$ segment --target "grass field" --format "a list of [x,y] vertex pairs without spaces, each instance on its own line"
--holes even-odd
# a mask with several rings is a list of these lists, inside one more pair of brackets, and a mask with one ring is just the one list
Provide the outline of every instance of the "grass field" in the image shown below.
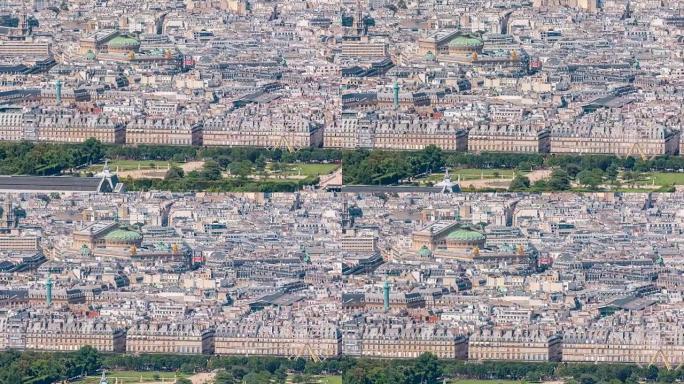
[[[497,178],[512,179],[515,175],[515,171],[510,169],[473,169],[467,168],[465,169],[450,169],[449,172],[452,181],[456,181],[460,175],[461,180],[478,180],[482,178],[487,179],[499,179]],[[440,182],[444,177],[444,173],[435,173],[420,181],[433,182]]]
[[639,181],[637,181],[638,184],[649,185],[653,184],[662,186],[665,185],[684,185],[684,173],[662,172],[652,172],[648,173],[644,173]]
[[460,380],[455,380],[448,382],[451,384],[520,384],[521,382],[522,381],[506,380],[483,380],[461,379],[463,380],[458,379]]
[[[334,375],[328,376],[316,376],[304,375],[299,377],[299,382],[306,383],[315,384],[342,384],[342,377]],[[291,375],[287,378],[286,383],[294,383],[296,380],[298,375]]]
[[342,384],[342,377],[340,376],[327,376],[322,378],[321,379],[321,383],[324,384]]
[[[300,175],[310,177],[308,176],[314,177],[329,174],[336,170],[340,165],[338,164],[286,164],[282,166],[285,172],[278,172],[282,175],[289,176],[295,176]],[[268,168],[269,171],[272,171],[272,164],[270,164]]]
[[[106,374],[107,379],[110,384],[115,384],[115,382],[122,383],[133,383],[163,381],[171,383],[176,378],[186,377],[188,376],[181,373],[171,372],[164,372],[146,371],[142,372],[132,371],[107,371]],[[95,384],[99,383],[101,376],[88,376],[83,382],[87,384]]]
[[[141,161],[135,160],[114,160],[108,162],[109,169],[113,171],[119,170],[120,171],[129,171],[141,169],[141,170],[158,169],[166,169],[170,163],[171,166],[177,165],[181,165],[178,163],[168,161],[146,160]],[[104,164],[97,164],[89,167],[86,171],[95,172],[100,172],[103,168]]]

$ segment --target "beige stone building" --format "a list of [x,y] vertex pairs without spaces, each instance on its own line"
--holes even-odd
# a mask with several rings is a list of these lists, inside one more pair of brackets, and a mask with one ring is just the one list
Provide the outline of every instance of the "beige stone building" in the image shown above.
[[454,334],[450,329],[437,325],[425,325],[417,326],[410,324],[380,322],[376,323],[347,324],[343,329],[343,351],[345,355],[381,358],[415,358],[424,353],[429,352],[440,358],[447,359],[466,359],[468,355],[468,340],[463,336]]
[[679,153],[680,141],[680,132],[652,122],[648,117],[635,118],[633,115],[621,114],[619,110],[599,110],[583,117],[576,122],[553,127],[551,133],[550,152],[561,154],[608,154],[620,156],[649,157],[667,154],[673,155]]
[[0,251],[33,251],[38,250],[39,246],[39,242],[40,238],[38,236],[22,235],[9,234],[7,235],[0,235]]
[[12,112],[0,113],[0,140],[5,141],[20,141],[25,139],[24,130],[24,113],[18,111]]
[[9,40],[7,41],[0,41],[0,57],[35,57],[44,58],[50,56],[50,44],[47,42],[24,40],[15,41]]
[[112,222],[101,222],[97,223],[91,224],[81,229],[74,231],[72,235],[72,249],[76,250],[80,250],[86,247],[90,250],[92,250],[98,247],[103,247],[105,244],[105,236],[119,227],[118,223]]
[[115,122],[106,117],[88,114],[76,115],[39,114],[18,112],[0,113],[0,139],[7,141],[19,141],[23,140],[48,142],[75,143],[83,142],[90,138],[94,138],[104,143],[115,144],[123,144],[125,140],[125,128],[123,124]]
[[214,329],[190,323],[181,324],[159,323],[139,323],[128,329],[125,349],[127,353],[162,353],[185,354],[214,354]]
[[126,128],[126,135],[125,140],[126,144],[182,145],[187,146],[189,145],[198,146],[203,144],[203,125],[200,123],[177,119],[152,119],[142,118],[129,122]]
[[31,319],[26,327],[25,342],[25,348],[30,350],[53,351],[75,351],[84,346],[91,346],[101,352],[112,352],[121,353],[125,352],[126,338],[125,331],[102,321],[65,317],[67,318],[49,318]]
[[467,59],[477,58],[478,54],[482,52],[484,45],[483,41],[477,36],[464,33],[459,30],[442,30],[418,40],[418,55],[429,60],[437,60],[454,58]]
[[468,359],[475,361],[489,360],[536,361],[561,361],[563,356],[562,349],[562,339],[560,335],[539,329],[519,328],[490,328],[482,329],[471,335],[468,352]]
[[477,153],[482,152],[505,152],[528,153],[548,153],[550,148],[550,133],[548,129],[542,128],[531,124],[503,123],[492,123],[478,126],[470,130],[468,134],[468,151]]
[[296,149],[323,146],[323,127],[304,115],[290,114],[284,114],[272,116],[258,113],[254,115],[240,116],[229,115],[223,118],[212,119],[204,123],[204,146],[244,146],[274,148],[291,148]]
[[279,324],[257,322],[233,322],[218,328],[215,336],[216,354],[221,355],[254,355],[295,356],[308,357],[313,356],[320,357],[333,357],[341,355],[341,335],[338,329],[334,325],[326,323],[300,323],[286,322]]
[[348,252],[355,252],[372,253],[376,251],[377,237],[371,233],[359,233],[361,234],[345,235],[340,239],[341,243],[342,250]]
[[362,39],[357,41],[353,40],[342,42],[340,48],[340,56],[344,58],[369,59],[377,59],[387,57],[387,43],[380,41],[370,41],[367,39]]
[[383,121],[378,123],[375,129],[375,133],[374,148],[405,150],[419,150],[431,145],[435,145],[444,150],[464,150],[466,147],[466,133],[456,124],[451,124],[439,121],[422,121]]
[[60,116],[55,115],[53,116],[41,116],[36,120],[37,130],[36,140],[46,142],[80,143],[85,141],[90,138],[94,138],[104,143],[113,144],[121,144],[125,143],[125,128],[123,124],[115,122],[105,117],[100,117],[93,115],[82,115]]
[[638,364],[644,366],[653,365],[676,367],[684,363],[684,333],[677,327],[671,330],[662,330],[658,329],[650,330],[626,330],[612,329],[608,328],[594,330],[580,329],[565,331],[563,338],[563,361],[572,362],[603,363],[625,363]]
[[330,148],[372,148],[398,150],[419,150],[433,144],[444,150],[454,150],[465,151],[467,147],[467,132],[465,126],[456,122],[435,119],[413,118],[404,118],[396,116],[379,117],[373,114],[359,114],[352,112],[346,112],[331,126],[326,128],[324,146]]

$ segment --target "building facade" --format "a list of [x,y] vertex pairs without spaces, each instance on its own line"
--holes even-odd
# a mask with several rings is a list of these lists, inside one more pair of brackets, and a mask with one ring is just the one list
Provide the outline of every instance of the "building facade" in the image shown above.
[[541,361],[561,361],[563,356],[562,349],[562,337],[557,334],[548,334],[542,330],[536,329],[492,328],[488,329],[482,329],[470,336],[468,355],[469,360],[479,361],[486,360]]

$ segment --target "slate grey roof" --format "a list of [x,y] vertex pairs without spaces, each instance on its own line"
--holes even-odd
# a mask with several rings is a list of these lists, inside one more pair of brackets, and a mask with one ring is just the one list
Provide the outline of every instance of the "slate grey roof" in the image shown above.
[[0,176],[0,191],[20,192],[25,191],[64,192],[108,192],[100,189],[106,188],[103,182],[103,178],[95,177],[48,176]]

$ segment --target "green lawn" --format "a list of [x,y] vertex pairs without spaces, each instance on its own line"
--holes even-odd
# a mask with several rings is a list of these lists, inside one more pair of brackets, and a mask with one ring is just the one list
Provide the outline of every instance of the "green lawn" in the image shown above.
[[[140,161],[136,160],[114,160],[108,162],[109,169],[113,171],[119,170],[120,171],[128,171],[142,169],[140,170],[159,169],[165,169],[169,166],[180,165],[180,163],[169,161],[147,160]],[[103,168],[104,164],[97,164],[89,167],[86,171],[95,172],[100,172]]]
[[269,164],[267,168],[269,172],[271,172],[287,176],[296,176],[298,175],[310,177],[315,177],[329,174],[336,170],[339,166],[339,164],[307,164],[294,163],[290,164],[281,164],[277,166],[284,171],[274,172],[274,168],[273,164]]
[[654,183],[653,181],[655,180],[655,185],[684,185],[684,173],[666,172],[651,172],[647,173],[644,173],[639,181],[636,182],[639,184],[644,184],[649,185]]
[[342,377],[340,376],[326,376],[321,379],[321,383],[326,384],[342,384]]
[[[478,180],[482,178],[487,179],[499,179],[497,178],[512,179],[515,175],[515,171],[511,169],[475,169],[467,168],[465,169],[450,169],[449,172],[452,181],[457,180],[460,174],[461,180]],[[439,182],[444,178],[444,173],[433,173],[422,181]]]
[[[142,382],[164,381],[171,383],[176,377],[186,377],[188,376],[181,373],[171,372],[164,372],[146,371],[142,372],[132,371],[107,371],[106,374],[107,380],[110,384],[114,384],[115,382],[122,383],[140,383],[142,378]],[[95,384],[99,383],[101,376],[89,376],[83,381],[87,384]],[[155,375],[158,375],[159,379],[158,381]]]
[[522,381],[508,380],[482,380],[464,379],[461,379],[457,380],[453,380],[448,383],[453,384],[520,384],[521,382]]
[[328,376],[302,375],[290,375],[287,379],[286,383],[293,383],[297,382],[309,384],[342,384],[342,377],[334,375]]

